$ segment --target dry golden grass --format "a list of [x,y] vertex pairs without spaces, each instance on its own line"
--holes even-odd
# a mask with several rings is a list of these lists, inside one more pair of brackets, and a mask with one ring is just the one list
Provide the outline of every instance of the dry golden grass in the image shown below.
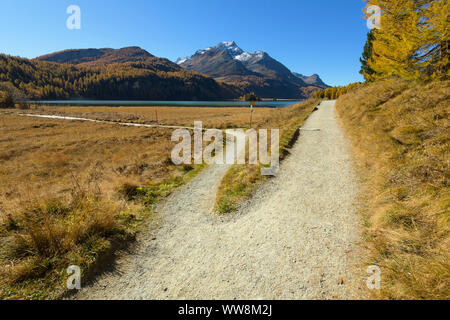
[[364,181],[363,199],[366,205],[365,215],[367,230],[367,238],[372,254],[372,262],[382,267],[382,289],[375,297],[387,299],[450,299],[450,191],[449,187],[450,167],[450,124],[449,81],[435,82],[428,84],[413,83],[397,80],[391,80],[364,86],[338,99],[337,106],[338,112],[345,128],[353,143],[355,158]]
[[[102,120],[139,123],[148,124],[156,124],[156,116],[159,124],[187,126],[192,127],[195,121],[202,120],[204,128],[216,128],[221,129],[228,128],[245,127],[249,125],[250,115],[250,108],[220,108],[198,107],[74,107],[64,107],[43,106],[33,108],[29,113],[38,113],[60,115],[89,118]],[[262,108],[255,108],[253,115],[253,123],[256,125],[265,123],[277,115],[280,109]]]
[[68,194],[75,188],[99,189],[110,197],[114,191],[117,180],[131,180],[139,184],[151,180],[165,178],[168,170],[170,151],[173,146],[170,142],[171,131],[167,129],[157,129],[126,127],[106,124],[21,117],[10,115],[0,115],[0,171],[2,175],[1,193],[9,202],[24,201],[38,197],[57,196]]
[[[111,124],[26,117],[17,115],[18,110],[0,110],[0,299],[33,299],[58,297],[64,290],[67,266],[75,264],[82,268],[84,280],[103,258],[118,248],[132,241],[139,228],[153,218],[151,206],[197,173],[203,166],[174,166],[169,157],[174,144],[170,140],[172,129],[129,127]],[[202,120],[205,127],[226,128],[245,127],[249,120],[249,109],[235,108],[157,108],[161,124],[193,126],[193,121]],[[31,113],[56,114],[124,122],[153,123],[154,108],[52,107],[41,107],[25,111]],[[254,122],[258,126],[263,126],[280,117],[280,110],[268,109],[255,109]]]
[[[105,124],[33,118],[2,114],[0,118],[0,240],[2,245],[0,250],[1,298],[33,298],[48,297],[61,292],[64,283],[60,278],[63,269],[72,264],[78,264],[86,270],[103,254],[112,248],[114,241],[126,242],[134,237],[135,225],[145,216],[149,216],[148,207],[139,201],[126,201],[126,195],[120,192],[124,184],[139,186],[157,185],[182,174],[181,170],[172,165],[169,157],[172,146],[170,130],[127,127]],[[56,280],[59,290],[50,289]]]
[[[260,173],[261,164],[253,165],[248,164],[242,165],[237,164],[232,166],[222,179],[216,198],[215,211],[220,214],[229,213],[235,211],[242,202],[249,197],[257,186],[267,178]],[[318,104],[318,100],[311,99],[302,103],[289,107],[277,110],[274,116],[266,121],[257,123],[254,127],[256,129],[264,128],[280,130],[280,156],[281,160],[287,155],[292,143],[297,137],[299,129]],[[270,142],[270,133],[268,139]]]

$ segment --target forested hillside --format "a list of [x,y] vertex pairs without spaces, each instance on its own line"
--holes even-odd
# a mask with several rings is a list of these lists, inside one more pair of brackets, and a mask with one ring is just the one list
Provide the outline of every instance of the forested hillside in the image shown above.
[[97,65],[102,65],[116,63],[120,63],[136,61],[144,61],[155,56],[138,47],[125,47],[127,48],[115,49],[106,48],[98,49],[75,49],[65,50],[38,57],[35,60],[72,64]]
[[135,61],[123,63],[114,63],[100,66],[72,65],[26,59],[4,55],[0,55],[0,82],[9,82],[33,99],[61,99],[70,98],[160,100],[211,100],[235,98],[242,93],[233,87],[218,82],[213,79],[191,71],[187,71],[166,59],[149,57],[142,61]]

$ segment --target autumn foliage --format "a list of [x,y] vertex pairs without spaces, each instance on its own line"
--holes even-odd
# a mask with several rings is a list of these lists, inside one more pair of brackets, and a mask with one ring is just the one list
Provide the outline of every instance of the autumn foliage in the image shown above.
[[342,95],[360,86],[362,84],[360,83],[353,83],[346,86],[340,86],[336,87],[328,88],[324,90],[315,91],[313,95],[314,98],[319,99],[333,100],[338,98]]
[[[447,0],[368,0],[367,6],[377,5],[381,10],[381,29],[372,29],[371,50],[371,56],[367,61],[368,69],[363,72],[365,79],[369,81],[397,76],[407,79],[440,78],[448,77],[449,57],[449,26],[448,19],[449,5]],[[368,19],[372,16],[367,14]]]
[[218,100],[238,97],[240,92],[235,88],[218,82],[213,79],[192,71],[187,71],[165,59],[152,57],[142,61],[135,61],[97,66],[73,65],[26,59],[4,55],[0,55],[0,82],[9,82],[22,92],[27,94],[31,99],[58,99],[77,98],[100,99],[165,100]]

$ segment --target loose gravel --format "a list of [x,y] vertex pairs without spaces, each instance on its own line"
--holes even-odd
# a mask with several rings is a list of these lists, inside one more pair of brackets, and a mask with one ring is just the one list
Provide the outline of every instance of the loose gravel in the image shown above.
[[102,275],[93,283],[81,290],[75,298],[80,299],[341,299],[360,298],[358,289],[362,284],[358,260],[360,235],[360,225],[355,202],[358,184],[352,169],[347,142],[336,119],[333,100],[322,103],[316,112],[312,114],[304,126],[299,139],[281,166],[279,174],[262,185],[251,199],[243,205],[237,214],[221,217],[212,213],[216,190],[228,167],[216,165],[208,168],[187,185],[175,192],[157,210],[163,221],[158,229],[142,235],[134,252],[121,255],[113,270]]

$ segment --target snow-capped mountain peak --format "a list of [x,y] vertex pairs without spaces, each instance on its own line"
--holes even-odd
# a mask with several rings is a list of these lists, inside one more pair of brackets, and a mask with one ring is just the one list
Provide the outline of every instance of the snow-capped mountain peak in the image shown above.
[[252,59],[262,59],[266,53],[262,51],[257,51],[253,53],[245,52],[237,45],[235,41],[224,41],[226,42],[221,42],[215,46],[207,48],[202,50],[198,50],[193,56],[182,58],[180,58],[175,62],[180,65],[184,63],[188,62],[195,56],[203,55],[208,52],[212,50],[219,50],[228,52],[234,60],[238,60],[239,61],[244,62],[248,61]]
[[185,69],[201,73],[238,87],[245,92],[253,91],[263,97],[276,97],[293,98],[304,97],[311,93],[313,90],[328,87],[319,80],[318,76],[305,77],[299,74],[294,74],[285,65],[273,58],[267,53],[263,51],[248,52],[243,50],[233,41],[225,41],[205,49],[196,51],[192,56],[176,60],[178,64]]
[[218,44],[215,48],[216,49],[227,51],[233,58],[236,56],[241,54],[245,52],[233,41],[228,41],[230,42],[222,42]]
[[236,43],[234,42],[236,41],[230,41],[228,42],[221,42],[220,44],[225,46],[228,47],[237,47]]

